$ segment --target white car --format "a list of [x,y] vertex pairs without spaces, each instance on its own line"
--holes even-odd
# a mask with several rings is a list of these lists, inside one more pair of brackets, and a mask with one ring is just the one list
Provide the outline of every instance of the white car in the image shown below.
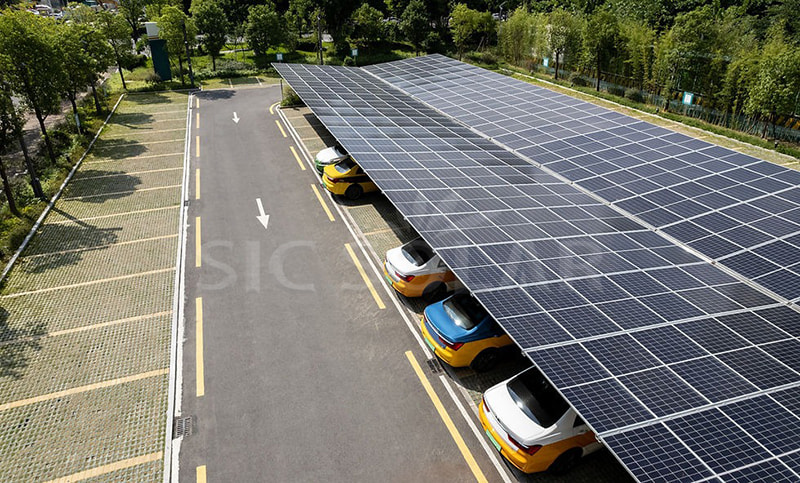
[[448,290],[455,288],[457,280],[454,274],[426,242],[421,238],[417,238],[401,246],[387,251],[384,266],[384,276],[394,289],[407,297],[423,297],[430,301],[437,300],[445,295]]
[[492,387],[485,392],[479,410],[481,423],[493,446],[512,464],[525,473],[548,471],[558,474],[564,473],[574,466],[582,457],[603,447],[594,434],[536,367],[533,367],[513,377]]
[[322,173],[325,167],[329,165],[335,164],[348,158],[349,156],[343,148],[339,146],[332,146],[322,150],[315,156],[314,165],[318,172]]

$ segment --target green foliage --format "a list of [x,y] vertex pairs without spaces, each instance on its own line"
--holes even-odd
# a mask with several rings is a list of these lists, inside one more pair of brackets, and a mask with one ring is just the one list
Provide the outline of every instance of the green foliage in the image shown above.
[[139,32],[142,26],[140,19],[144,13],[144,9],[149,0],[118,0],[118,9],[119,13],[130,26],[132,36],[134,40],[139,38]]
[[381,39],[383,30],[383,18],[382,13],[365,2],[357,9],[353,13],[351,17],[351,30],[348,37],[351,44],[358,48],[367,48],[373,45]]
[[220,52],[226,43],[226,37],[229,27],[224,15],[224,12],[217,0],[193,0],[190,11],[199,31],[203,36],[202,44],[212,59],[213,68],[216,69],[216,59],[220,57]]
[[607,68],[612,58],[616,57],[619,42],[620,30],[615,16],[606,8],[598,8],[592,13],[584,25],[583,40],[583,61],[585,66],[594,69],[596,73],[596,87],[599,91],[600,71]]
[[[430,33],[430,19],[426,7],[422,0],[411,0],[403,11],[400,20],[400,30],[408,41],[413,45],[416,52],[419,53],[427,39]],[[425,47],[436,47],[433,44]],[[428,48],[424,49],[428,52]]]
[[633,88],[629,88],[624,91],[624,97],[634,102],[638,103],[642,103],[645,101],[644,97],[639,89]]
[[521,6],[514,10],[507,20],[500,25],[499,34],[499,41],[501,48],[506,60],[516,65],[520,65],[523,59],[531,55],[533,47],[533,26],[532,15],[523,7]]
[[471,9],[462,3],[455,5],[451,13],[450,28],[453,40],[459,52],[459,58],[463,55],[464,51],[469,48],[479,48],[490,42],[496,33],[496,24],[490,12],[481,12]]
[[579,73],[575,72],[570,76],[569,81],[572,86],[584,87],[588,87],[590,84],[589,80]]
[[156,21],[162,16],[164,8],[168,6],[182,8],[182,0],[145,0],[145,4],[144,8],[145,12],[145,17],[150,21]]
[[279,45],[283,39],[283,23],[281,18],[275,9],[274,3],[269,2],[266,4],[254,6],[250,8],[245,31],[245,36],[249,45],[257,55],[263,56],[272,45]]
[[76,108],[75,103],[78,93],[83,91],[88,85],[93,84],[98,80],[101,74],[107,70],[112,61],[113,51],[105,40],[101,32],[86,24],[74,23],[66,23],[59,27],[57,35],[57,43],[64,66],[64,92]]
[[286,107],[302,106],[304,105],[302,101],[292,88],[287,85],[283,89],[283,98],[281,102],[281,106]]
[[555,61],[556,80],[558,78],[559,70],[567,60],[577,60],[580,58],[581,46],[581,34],[583,30],[583,21],[582,17],[572,14],[564,10],[559,8],[550,13],[546,42],[549,51]]

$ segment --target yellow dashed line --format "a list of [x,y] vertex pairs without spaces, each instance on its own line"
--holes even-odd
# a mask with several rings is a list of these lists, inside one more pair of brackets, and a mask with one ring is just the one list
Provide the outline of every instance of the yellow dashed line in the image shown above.
[[368,276],[349,243],[345,243],[345,247],[363,280],[367,287],[370,291],[378,307],[382,310],[386,308],[386,307]]
[[201,218],[199,215],[196,219],[195,229],[196,247],[196,262],[195,266],[200,268],[202,264],[201,249]]
[[117,242],[108,244],[89,247],[85,247],[51,252],[42,253],[24,256],[23,258],[26,259],[71,253],[94,250],[99,249],[103,249],[111,247],[122,246],[140,243],[165,239],[178,237],[178,234],[168,234],[170,235],[165,235],[121,242]]
[[198,110],[200,106],[199,97],[195,97],[196,102],[195,106]]
[[127,275],[96,280],[91,281],[46,288],[29,291],[19,292],[0,296],[0,298],[4,299],[49,292],[58,290],[75,288],[80,287],[122,280],[159,273],[170,272],[174,271],[176,267],[172,267],[148,271]]
[[52,480],[46,483],[70,483],[104,475],[113,472],[151,462],[156,461],[162,458],[163,454],[161,451],[119,461],[66,476]]
[[280,104],[277,102],[273,104],[269,107],[269,110],[270,114],[275,114],[273,109]]
[[195,128],[198,129],[199,129],[200,125],[200,115],[199,111],[197,112],[196,113],[196,124]]
[[199,158],[200,156],[200,135],[196,136],[196,158]]
[[164,368],[115,379],[104,381],[97,383],[81,386],[65,390],[33,397],[0,405],[0,411],[3,411],[63,397],[126,383],[167,374],[170,369]]
[[331,211],[328,207],[324,201],[322,196],[316,186],[312,184],[311,187],[319,202],[326,213],[328,217],[331,222],[335,221],[335,220]]
[[203,329],[203,312],[202,297],[197,297],[196,300],[196,387],[197,397],[204,397],[204,352]]
[[476,461],[454,424],[450,417],[415,358],[411,351],[407,351],[405,354],[419,379],[449,432],[478,482],[486,482],[488,481]]
[[295,146],[290,146],[289,148],[297,162],[301,169],[301,170],[305,171],[307,169],[306,168],[294,147]]
[[200,198],[200,168],[196,168],[195,184],[196,190],[195,189],[196,199],[199,200]]
[[205,465],[201,465],[196,468],[196,483],[206,483],[206,467]]
[[286,138],[287,136],[287,135],[279,120],[275,120],[275,122],[279,129],[283,137]]

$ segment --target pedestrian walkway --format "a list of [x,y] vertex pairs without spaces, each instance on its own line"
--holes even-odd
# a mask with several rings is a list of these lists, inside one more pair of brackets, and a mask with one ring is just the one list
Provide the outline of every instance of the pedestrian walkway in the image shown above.
[[94,478],[104,481],[154,481],[162,478],[163,462],[175,261],[177,249],[187,98],[182,92],[127,95],[65,192],[12,271],[0,294],[0,481],[75,481]]

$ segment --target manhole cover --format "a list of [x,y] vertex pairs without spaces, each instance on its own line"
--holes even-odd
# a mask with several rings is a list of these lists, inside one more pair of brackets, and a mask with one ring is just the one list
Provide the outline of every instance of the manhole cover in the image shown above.
[[439,362],[437,358],[433,358],[426,361],[431,372],[431,373],[436,374],[441,373],[442,369]]
[[174,429],[173,434],[174,439],[182,438],[187,436],[191,436],[193,432],[193,424],[194,420],[193,416],[188,416],[186,417],[178,417],[174,419]]

